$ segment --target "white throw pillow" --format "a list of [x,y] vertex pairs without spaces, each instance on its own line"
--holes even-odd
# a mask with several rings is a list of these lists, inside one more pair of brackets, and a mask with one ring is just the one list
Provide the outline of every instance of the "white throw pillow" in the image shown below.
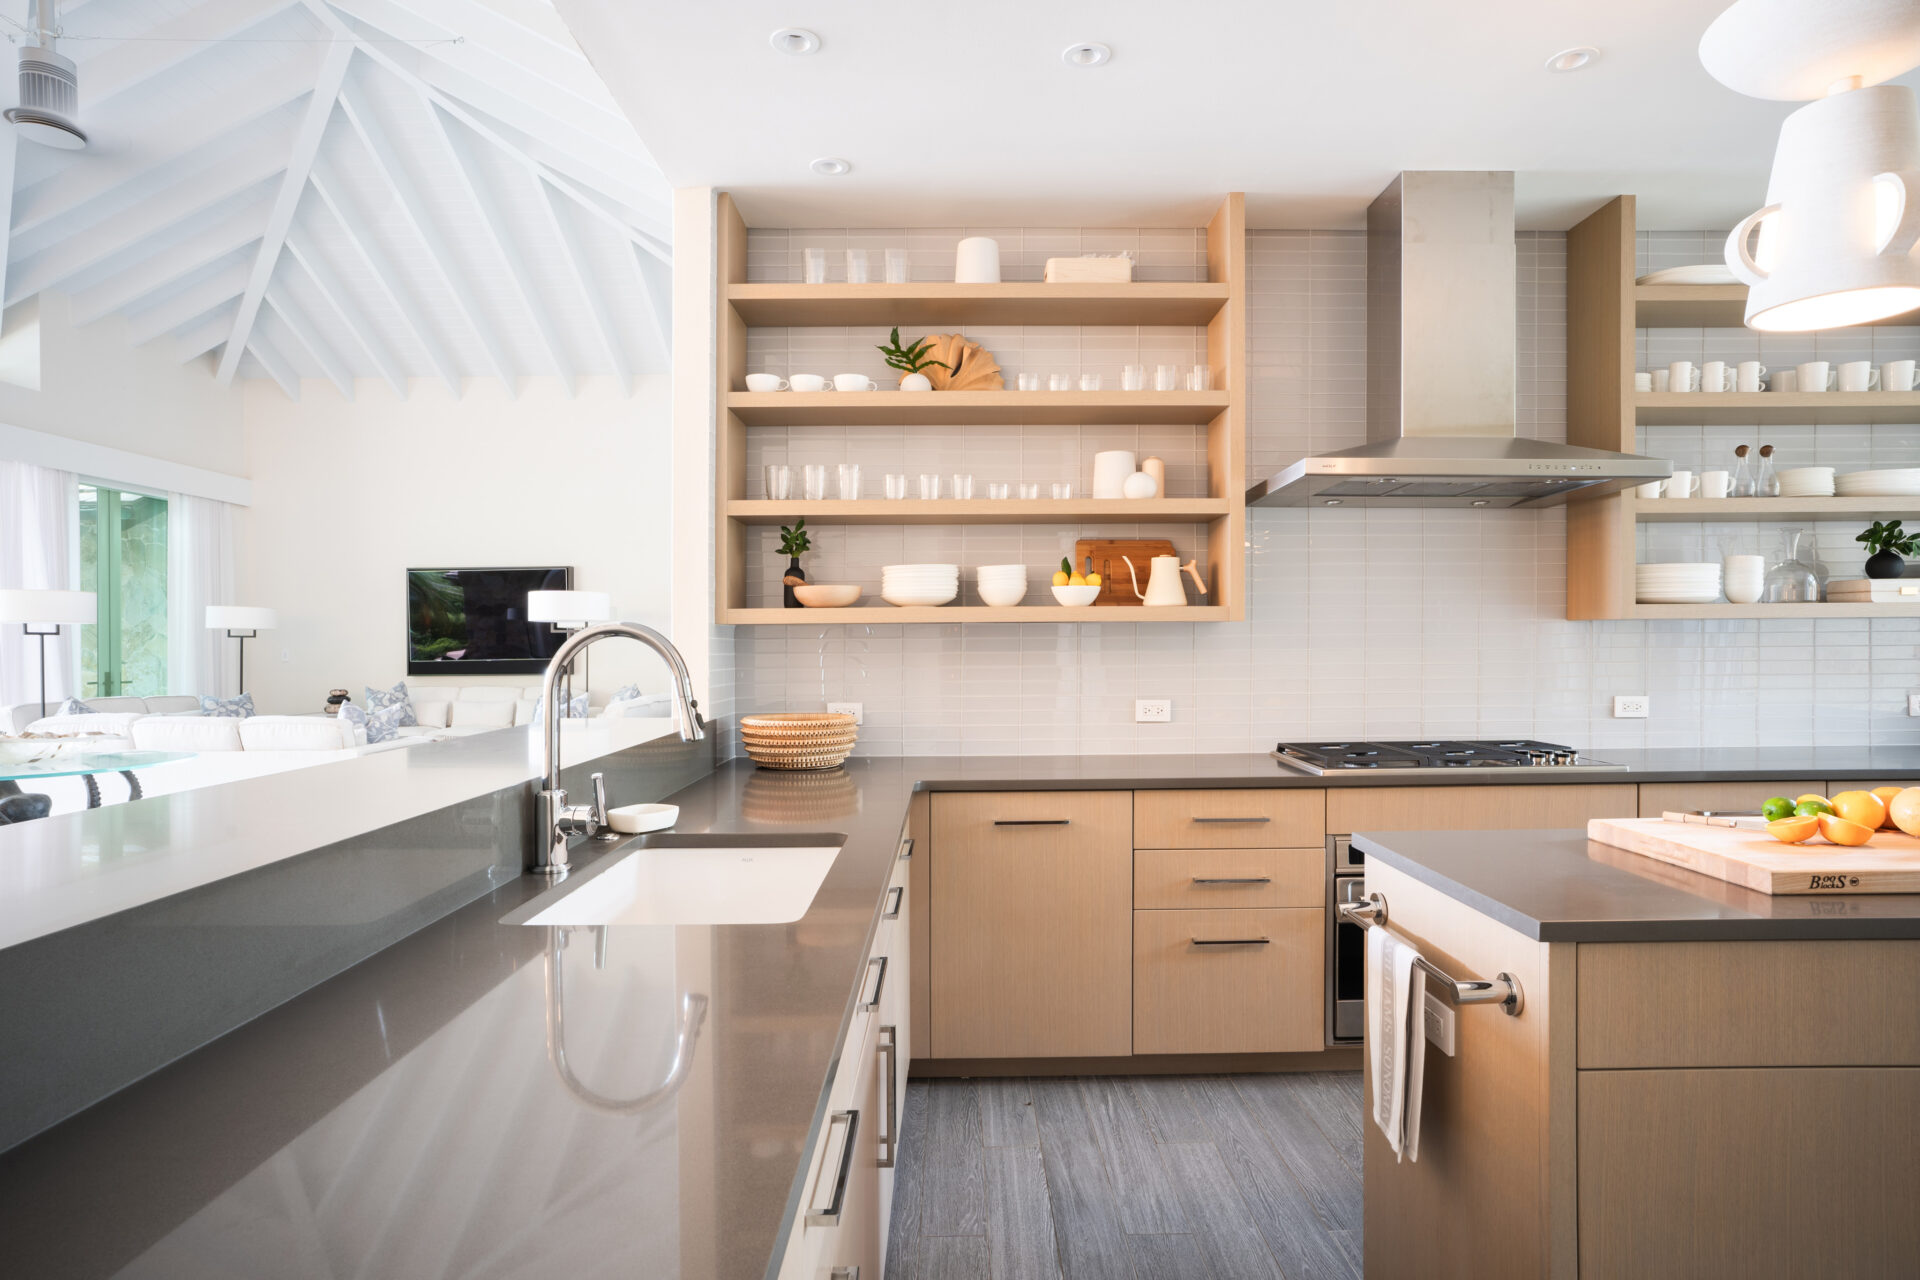
[[211,716],[146,716],[132,726],[131,736],[136,749],[198,753],[242,751],[241,727],[247,720],[237,717]]
[[449,727],[507,727],[513,724],[515,704],[512,700],[472,701],[463,699],[450,705]]
[[129,726],[145,717],[144,713],[135,711],[116,712],[101,712],[72,715],[53,715],[31,722],[26,728],[26,732],[56,736],[69,736],[85,734],[105,734],[126,737]]
[[610,718],[658,718],[672,715],[672,700],[667,694],[648,694],[609,703],[603,714]]
[[446,727],[449,723],[451,703],[443,700],[429,701],[420,701],[417,696],[412,705],[418,726],[431,728],[438,727]]
[[524,697],[517,700],[514,704],[514,717],[513,724],[518,725],[525,725],[532,722],[539,704],[539,699],[537,694],[533,697]]
[[149,714],[199,714],[199,701],[197,696],[178,695],[164,695],[144,698],[145,708]]
[[238,727],[241,744],[247,751],[308,751],[339,750],[350,745],[339,721],[329,717],[301,716],[255,716],[239,722]]

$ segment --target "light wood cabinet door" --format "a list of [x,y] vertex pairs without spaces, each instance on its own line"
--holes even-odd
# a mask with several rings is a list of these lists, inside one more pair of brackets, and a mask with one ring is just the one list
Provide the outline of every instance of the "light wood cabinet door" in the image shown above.
[[1220,909],[1324,907],[1327,895],[1325,849],[1317,847],[1306,849],[1228,849],[1182,850],[1136,849],[1134,856],[1134,909]]
[[1280,910],[1169,910],[1136,912],[1134,919],[1134,1053],[1143,1054],[1323,1051],[1325,909]]
[[1327,828],[1334,833],[1349,834],[1358,831],[1513,829],[1584,827],[1590,818],[1631,818],[1638,813],[1638,787],[1630,783],[1586,785],[1536,784],[1333,788],[1328,794]]
[[1131,1050],[1131,795],[1127,792],[936,793],[930,856],[932,1058],[1004,1058],[1127,1055]]
[[1136,848],[1166,849],[1298,847],[1323,844],[1325,834],[1326,792],[1316,789],[1223,789],[1135,791],[1134,795],[1134,844]]
[[1757,811],[1766,799],[1776,796],[1796,797],[1806,793],[1832,794],[1826,790],[1827,784],[1819,780],[1759,782],[1641,784],[1639,788],[1639,816],[1646,818],[1659,818],[1663,812],[1705,810]]

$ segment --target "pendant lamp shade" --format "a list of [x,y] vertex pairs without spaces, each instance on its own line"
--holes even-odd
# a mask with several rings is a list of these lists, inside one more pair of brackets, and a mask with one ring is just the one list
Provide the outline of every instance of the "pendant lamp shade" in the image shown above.
[[608,621],[613,617],[610,595],[604,592],[582,591],[536,591],[527,592],[528,621],[558,624],[567,629],[578,629],[592,623]]

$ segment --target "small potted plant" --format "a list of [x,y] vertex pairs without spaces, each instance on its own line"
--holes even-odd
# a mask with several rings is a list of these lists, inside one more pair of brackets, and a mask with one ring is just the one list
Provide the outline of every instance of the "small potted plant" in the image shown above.
[[798,558],[811,549],[810,538],[805,528],[805,521],[803,516],[792,526],[781,526],[780,553],[789,557],[789,563],[783,576],[783,605],[787,608],[803,608],[793,589],[798,585],[804,585],[807,580]]
[[890,343],[878,346],[886,364],[902,372],[898,388],[903,391],[932,391],[932,382],[921,370],[928,367],[950,368],[944,362],[926,357],[932,345],[931,340],[924,337],[909,347],[901,347],[899,330],[896,326],[891,332]]
[[1920,534],[1903,531],[1901,519],[1888,522],[1875,521],[1867,530],[1856,536],[1856,541],[1864,544],[1871,553],[1865,564],[1866,577],[1874,579],[1891,579],[1905,576],[1905,556],[1913,554],[1920,539]]

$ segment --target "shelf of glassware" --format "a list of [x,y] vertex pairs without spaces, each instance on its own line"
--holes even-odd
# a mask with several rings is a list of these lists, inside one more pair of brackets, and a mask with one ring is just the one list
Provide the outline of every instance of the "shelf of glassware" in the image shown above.
[[1854,497],[1645,499],[1630,495],[1623,499],[1630,514],[1640,522],[1720,522],[1769,523],[1794,521],[1904,519],[1920,513],[1920,495],[1909,497]]
[[1920,617],[1920,604],[1824,602],[1820,603],[1733,604],[1729,603],[1690,604],[1653,604],[1633,603],[1626,617],[1643,620],[1694,620],[1797,619],[1801,618],[1832,619]]
[[935,282],[850,284],[740,283],[724,283],[724,300],[747,326],[958,325],[1136,325],[1175,326],[1208,324],[1228,303],[1232,292],[1227,282],[1148,282],[1101,284],[1048,284],[1037,282],[978,284]]
[[[742,625],[778,624],[807,626],[990,622],[995,623],[1180,623],[1231,620],[1231,610],[1225,606],[1191,605],[1180,607],[1063,606],[1037,602],[1008,607],[961,605],[895,607],[875,597],[846,608],[789,609],[780,607],[722,608],[718,620],[721,624]],[[1051,598],[1044,584],[1029,587],[1029,594],[1043,601]]]
[[1205,425],[1230,408],[1230,397],[1225,391],[964,391],[905,392],[890,390],[845,393],[830,390],[814,393],[733,391],[725,396],[725,408],[747,426],[785,426],[1041,424]]
[[[1688,285],[1676,284],[1637,284],[1632,287],[1636,327],[1681,328],[1745,328],[1746,285],[1736,284]],[[1920,325],[1920,311],[1871,322],[1876,325]]]
[[1679,425],[1712,424],[1744,425],[1909,424],[1920,422],[1920,391],[1898,392],[1833,392],[1732,393],[1672,392],[1637,393],[1631,402],[1639,425]]
[[1229,499],[1201,498],[1137,500],[1123,499],[922,499],[897,500],[878,499],[801,501],[729,500],[725,505],[728,518],[755,525],[785,524],[802,516],[814,524],[909,525],[1043,524],[1098,522],[1102,523],[1205,524],[1230,514]]

